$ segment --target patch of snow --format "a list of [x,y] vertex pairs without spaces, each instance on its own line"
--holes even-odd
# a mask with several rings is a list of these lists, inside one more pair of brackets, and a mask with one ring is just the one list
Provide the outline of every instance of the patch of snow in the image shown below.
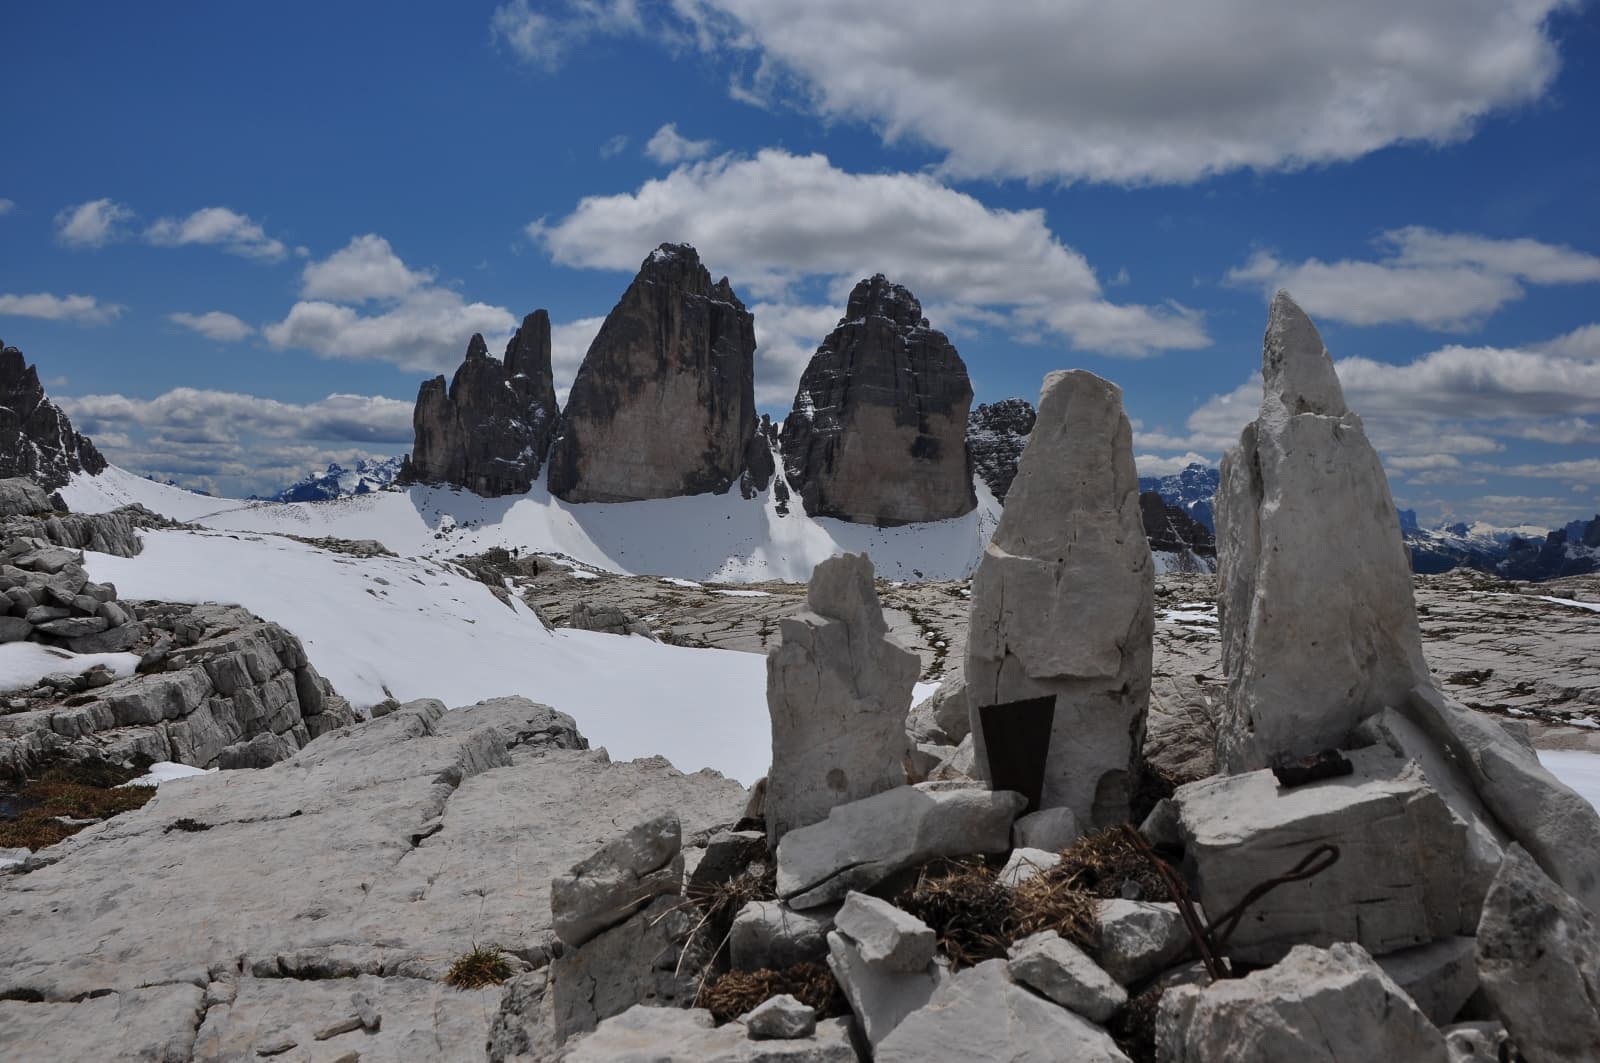
[[139,655],[130,653],[108,653],[74,654],[65,650],[28,642],[0,644],[0,693],[31,688],[46,675],[57,673],[81,674],[98,664],[105,664],[119,679],[133,675],[140,659]]
[[1600,604],[1585,602],[1557,597],[1542,595],[1536,595],[1538,599],[1557,604],[1592,612],[1600,613]]
[[912,707],[919,705],[934,695],[942,685],[942,681],[932,681],[930,682],[919,682],[914,685],[912,697]]
[[1159,622],[1174,623],[1188,623],[1208,625],[1216,625],[1218,621],[1214,613],[1176,609],[1162,610],[1157,618]]
[[164,783],[178,779],[207,776],[215,774],[219,769],[206,769],[174,762],[162,761],[151,764],[148,773],[123,784],[118,788],[138,786],[157,787]]
[[0,848],[0,870],[5,868],[23,863],[32,855],[31,850],[24,848]]
[[1540,750],[1536,753],[1544,767],[1600,810],[1600,754],[1581,751],[1562,751]]
[[675,577],[663,577],[658,580],[664,584],[693,589],[700,589],[703,585],[693,580]]
[[770,592],[754,590],[721,589],[714,592],[719,595],[733,597],[764,597],[771,596]]

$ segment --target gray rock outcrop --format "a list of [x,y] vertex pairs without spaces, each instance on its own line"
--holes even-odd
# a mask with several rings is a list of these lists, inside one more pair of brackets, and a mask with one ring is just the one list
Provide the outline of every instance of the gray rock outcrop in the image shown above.
[[669,811],[637,825],[613,839],[551,883],[552,922],[556,933],[566,944],[578,947],[605,929],[620,924],[660,896],[681,894],[684,886],[684,863],[681,851],[681,828],[676,815]]
[[1013,397],[990,404],[979,403],[969,416],[967,435],[967,446],[973,460],[974,472],[988,487],[997,500],[1003,504],[1015,477],[1020,457],[1036,421],[1036,410],[1025,398]]
[[1087,828],[1126,821],[1148,712],[1152,660],[1154,568],[1141,521],[1129,423],[1117,387],[1085,371],[1055,372],[1044,378],[1036,426],[1028,438],[1002,517],[974,575],[965,673],[977,772],[1001,786],[1028,790],[1039,807],[1068,807]]
[[1128,996],[1124,988],[1075,944],[1053,931],[1045,931],[1017,941],[1008,948],[1008,972],[1014,980],[1094,1022],[1105,1023],[1127,1002]]
[[944,334],[930,328],[914,295],[880,275],[859,282],[849,297],[845,317],[821,344],[802,375],[791,412],[782,425],[782,454],[789,484],[800,496],[807,514],[882,526],[948,519],[970,512],[976,505],[966,438],[972,391],[964,362]]
[[507,346],[503,361],[491,357],[481,334],[471,337],[463,364],[457,369],[447,389],[443,375],[422,383],[414,413],[415,443],[399,477],[402,482],[441,483],[463,487],[485,497],[524,493],[537,481],[557,424],[558,411],[552,376],[549,315],[542,308],[528,315]]
[[807,588],[807,611],[780,621],[781,641],[767,656],[767,696],[772,728],[772,757],[765,808],[769,841],[774,847],[789,830],[825,819],[831,808],[905,784],[909,747],[904,725],[920,666],[919,658],[890,637],[874,583],[872,561],[864,554],[846,554],[818,563]]
[[603,324],[577,373],[550,453],[548,481],[552,494],[569,502],[616,502],[728,491],[746,469],[757,427],[754,399],[754,320],[725,277],[715,285],[692,246],[663,244],[644,261],[638,274]]
[[36,517],[53,513],[54,508],[49,495],[28,477],[11,477],[0,480],[0,518],[25,517]]
[[1280,289],[1272,302],[1263,350],[1264,393],[1260,413],[1223,458],[1216,514],[1219,563],[1219,617],[1228,690],[1217,739],[1219,768],[1237,773],[1263,767],[1280,754],[1304,755],[1340,745],[1364,717],[1404,702],[1413,685],[1427,680],[1407,553],[1384,470],[1356,415],[1346,406],[1331,358],[1310,318]]
[[1600,928],[1594,915],[1554,883],[1519,846],[1511,846],[1487,898],[1477,933],[1477,965],[1482,988],[1528,1063],[1544,1063],[1591,1058],[1600,1042]]
[[1223,1063],[1236,1060],[1293,1061],[1300,1063],[1345,1063],[1357,1060],[1404,1060],[1408,1063],[1449,1063],[1443,1036],[1359,945],[1339,943],[1324,950],[1307,945],[1297,946],[1281,963],[1241,978],[1221,980],[1207,986],[1187,985],[1169,989],[1162,997],[1156,1021],[1157,1057],[1162,1063]]
[[640,1006],[604,1021],[594,1033],[577,1042],[564,1057],[565,1063],[855,1063],[858,1058],[851,1042],[848,1020],[839,1019],[819,1021],[812,1035],[796,1039],[759,1040],[748,1037],[743,1026],[735,1022],[717,1027],[710,1013],[704,1010]]
[[0,536],[38,539],[70,550],[85,550],[125,557],[137,556],[144,548],[135,528],[151,526],[151,522],[167,523],[138,504],[109,512],[96,514],[52,513],[47,516],[8,517],[0,525]]
[[27,364],[20,350],[0,343],[0,478],[29,477],[48,491],[65,486],[74,473],[100,474],[107,463],[90,439],[76,432],[62,410],[47,398],[35,367]]

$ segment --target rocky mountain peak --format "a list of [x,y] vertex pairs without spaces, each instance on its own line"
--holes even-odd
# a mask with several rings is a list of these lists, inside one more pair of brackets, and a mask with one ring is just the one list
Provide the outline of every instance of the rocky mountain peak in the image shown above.
[[844,318],[822,343],[802,375],[791,412],[784,422],[781,441],[788,482],[799,492],[807,514],[886,526],[959,517],[976,507],[966,437],[973,390],[964,363],[945,335],[928,327],[916,298],[906,289],[878,275],[855,285]]
[[1312,413],[1338,417],[1348,412],[1332,360],[1315,325],[1285,289],[1279,289],[1272,300],[1264,343],[1263,374],[1265,387],[1263,408],[1278,402],[1289,414]]
[[0,478],[25,476],[52,490],[66,485],[73,473],[99,474],[108,464],[90,439],[76,432],[65,414],[47,397],[34,366],[27,364],[21,351],[0,341]]
[[969,416],[967,440],[975,471],[1002,504],[1016,475],[1017,463],[1036,420],[1036,412],[1032,404],[1019,396],[988,404],[979,404]]

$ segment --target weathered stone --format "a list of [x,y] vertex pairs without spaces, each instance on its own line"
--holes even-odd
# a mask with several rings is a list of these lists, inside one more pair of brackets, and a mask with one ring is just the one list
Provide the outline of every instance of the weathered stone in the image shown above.
[[1126,986],[1141,982],[1173,965],[1193,943],[1175,904],[1120,899],[1100,900],[1097,914],[1099,929],[1098,959],[1101,966],[1113,979]]
[[1264,767],[1278,754],[1304,755],[1339,746],[1362,719],[1388,706],[1400,706],[1415,683],[1427,681],[1407,554],[1385,472],[1356,415],[1347,408],[1329,355],[1315,327],[1284,290],[1273,298],[1263,350],[1264,393],[1259,416],[1223,458],[1216,513],[1219,560],[1219,618],[1228,690],[1217,738],[1218,766],[1231,773]]
[[[106,468],[106,461],[89,439],[75,432],[65,414],[47,397],[35,367],[27,364],[20,350],[0,344],[0,410],[6,411],[0,418],[0,478],[26,477],[47,491],[65,487],[73,473],[99,474]],[[26,505],[37,500],[28,498]]]
[[687,891],[691,896],[703,896],[746,871],[754,861],[766,862],[769,858],[765,834],[759,831],[720,831],[707,842],[703,856],[689,875]]
[[0,617],[0,644],[23,641],[29,637],[33,630],[33,625],[24,618],[15,616]]
[[928,783],[899,788],[831,809],[826,820],[788,832],[777,849],[777,892],[795,908],[812,908],[843,897],[853,889],[867,890],[894,872],[936,858],[1008,851],[1010,827],[1024,800],[1018,793],[977,789],[940,790]]
[[197,1024],[204,1009],[202,989],[193,985],[164,985],[126,989],[71,1002],[31,1002],[20,1000],[0,1000],[0,1045],[6,1058],[19,1061],[118,1060],[149,1060],[155,1063],[185,1063],[193,1058]]
[[453,484],[487,497],[524,493],[538,480],[559,416],[552,376],[548,312],[540,309],[527,316],[506,347],[504,361],[491,358],[481,335],[473,335],[462,365],[456,370],[447,391],[443,375],[421,385],[414,413],[415,440],[412,454],[400,473],[403,481]]
[[1153,847],[1182,848],[1183,841],[1176,803],[1168,798],[1163,798],[1156,803],[1139,827],[1139,832]]
[[1096,1023],[1104,1023],[1127,1002],[1127,994],[1121,985],[1074,944],[1053,931],[1045,931],[1019,940],[1008,948],[1008,971],[1013,979],[1037,991],[1046,997]]
[[882,899],[858,892],[851,892],[835,916],[834,923],[837,930],[851,939],[863,961],[891,971],[912,972],[923,970],[933,961],[936,941],[934,932],[926,923]]
[[550,452],[548,481],[551,493],[567,501],[615,502],[727,491],[744,471],[749,443],[757,428],[754,398],[754,321],[725,278],[714,285],[692,246],[663,244],[645,260],[637,276],[601,326],[576,376]]
[[1557,885],[1520,846],[1511,845],[1485,901],[1482,919],[1477,929],[1477,969],[1484,992],[1511,1035],[1520,1053],[1531,1063],[1544,1063],[1591,1058],[1600,1041],[1600,927],[1594,914]]
[[800,495],[807,514],[882,526],[948,519],[970,512],[976,505],[966,438],[972,391],[964,362],[944,334],[930,328],[914,295],[880,275],[859,282],[850,295],[845,316],[823,342],[803,372],[792,409],[782,425],[782,452],[789,485]]
[[875,1063],[925,1063],[930,1060],[982,1060],[1000,1063],[1030,1063],[1048,1060],[1069,1060],[1075,1063],[1129,1063],[1108,1033],[1081,1017],[1018,986],[1007,977],[1006,961],[995,959],[959,972],[943,981],[926,1006],[905,1018],[875,1049]]
[[[1004,705],[1051,697],[1042,779],[1028,778],[1026,785],[1038,785],[1038,807],[1068,807],[1086,829],[1127,821],[1148,709],[1153,629],[1153,562],[1142,529],[1130,428],[1117,387],[1084,370],[1047,375],[1040,397],[1038,421],[1028,439],[999,524],[973,578],[971,620],[965,673],[978,772],[998,785],[1017,786],[1012,776],[1034,768],[1012,762],[1018,744],[1031,756],[1035,742],[1008,734],[1018,727],[1019,712]],[[1004,751],[1006,763],[998,763],[991,750]]]
[[675,813],[667,812],[634,826],[555,879],[551,885],[551,905],[554,930],[568,945],[579,946],[605,929],[623,922],[659,896],[681,894],[684,882],[680,823]]
[[52,508],[48,493],[36,483],[24,476],[8,476],[0,479],[0,518],[19,516],[30,516],[51,512]]
[[1058,852],[1034,848],[1019,847],[1014,849],[998,876],[1001,883],[1009,887],[1014,887],[1059,864],[1062,858]]
[[1378,962],[1385,972],[1435,1025],[1442,1027],[1454,1020],[1478,988],[1479,982],[1475,959],[1475,942],[1472,937],[1454,936],[1380,957]]
[[823,961],[828,953],[827,935],[834,925],[834,908],[828,907],[796,912],[779,901],[749,901],[736,915],[730,931],[729,948],[732,967],[736,970],[785,969],[800,963]]
[[819,1022],[813,1036],[792,1040],[755,1040],[746,1036],[741,1025],[732,1023],[716,1028],[710,1013],[704,1010],[640,1006],[604,1021],[595,1032],[572,1045],[564,1058],[567,1063],[857,1063],[846,1019]]
[[1470,1022],[1443,1027],[1450,1063],[1500,1063],[1507,1059],[1515,1059],[1514,1050],[1506,1030],[1501,1024],[1493,1022]]
[[740,1018],[745,1026],[749,1037],[754,1040],[790,1040],[809,1037],[815,1033],[817,1022],[814,1009],[788,994],[781,994],[767,1000]]
[[1070,808],[1056,807],[1041,810],[1019,818],[1013,826],[1012,835],[1014,846],[1058,853],[1070,846],[1085,833],[1076,815]]
[[1241,978],[1220,980],[1208,986],[1188,985],[1171,988],[1162,997],[1156,1021],[1157,1059],[1164,1063],[1222,1063],[1235,1060],[1290,1061],[1297,1063],[1346,1063],[1358,1060],[1448,1063],[1443,1036],[1358,944],[1338,943],[1325,950],[1305,945],[1295,947],[1281,963]]
[[1466,832],[1416,766],[1394,757],[1384,748],[1351,751],[1355,774],[1281,790],[1270,770],[1209,779],[1179,787],[1174,796],[1186,853],[1199,897],[1212,913],[1227,911],[1260,882],[1285,873],[1320,844],[1338,846],[1339,859],[1313,878],[1281,885],[1255,903],[1228,943],[1230,954],[1253,963],[1274,962],[1296,944],[1327,945],[1354,940],[1378,955],[1465,931],[1461,895],[1465,887]]
[[580,601],[574,604],[569,615],[569,626],[575,629],[619,635],[638,635],[650,639],[655,639],[648,625],[613,604],[592,604]]
[[834,806],[858,800],[903,784],[909,748],[903,726],[920,666],[917,656],[890,638],[873,580],[873,565],[865,554],[845,554],[819,563],[813,573],[807,590],[808,611],[781,621],[781,643],[768,654],[767,691],[772,727],[772,760],[765,808],[769,843],[775,846],[789,830],[821,821]]
[[922,970],[913,972],[894,971],[867,961],[853,941],[835,931],[828,934],[828,965],[850,1005],[865,1038],[870,1045],[877,1046],[909,1015],[926,1005],[941,982],[948,975],[941,966],[930,963]]
[[82,638],[102,632],[107,629],[108,623],[104,618],[98,617],[71,616],[45,621],[35,625],[36,629],[41,633],[65,639]]

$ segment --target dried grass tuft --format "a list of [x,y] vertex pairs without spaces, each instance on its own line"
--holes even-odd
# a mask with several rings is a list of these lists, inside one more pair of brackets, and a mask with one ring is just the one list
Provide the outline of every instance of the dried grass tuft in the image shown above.
[[1036,877],[1064,884],[1071,888],[1101,899],[1122,898],[1125,884],[1131,881],[1138,886],[1138,899],[1153,902],[1174,901],[1164,880],[1146,856],[1121,828],[1114,827],[1086,835],[1062,852],[1062,862]]
[[471,951],[458,958],[452,965],[445,979],[448,984],[459,989],[470,990],[503,983],[511,977],[511,968],[500,947],[495,945],[481,946],[474,944]]
[[1096,897],[1079,889],[1071,880],[1040,874],[1010,889],[1001,883],[992,866],[975,861],[938,861],[923,868],[914,885],[897,897],[893,903],[927,923],[936,933],[940,947],[957,969],[995,958],[1003,958],[1012,942],[1034,933],[1052,930],[1087,947],[1093,945],[1096,926]]
[[775,995],[788,994],[813,1008],[820,1020],[849,1014],[848,1004],[830,970],[824,964],[803,963],[779,970],[763,969],[755,971],[725,973],[706,983],[700,993],[699,1004],[708,1009],[719,1025],[740,1017]]

